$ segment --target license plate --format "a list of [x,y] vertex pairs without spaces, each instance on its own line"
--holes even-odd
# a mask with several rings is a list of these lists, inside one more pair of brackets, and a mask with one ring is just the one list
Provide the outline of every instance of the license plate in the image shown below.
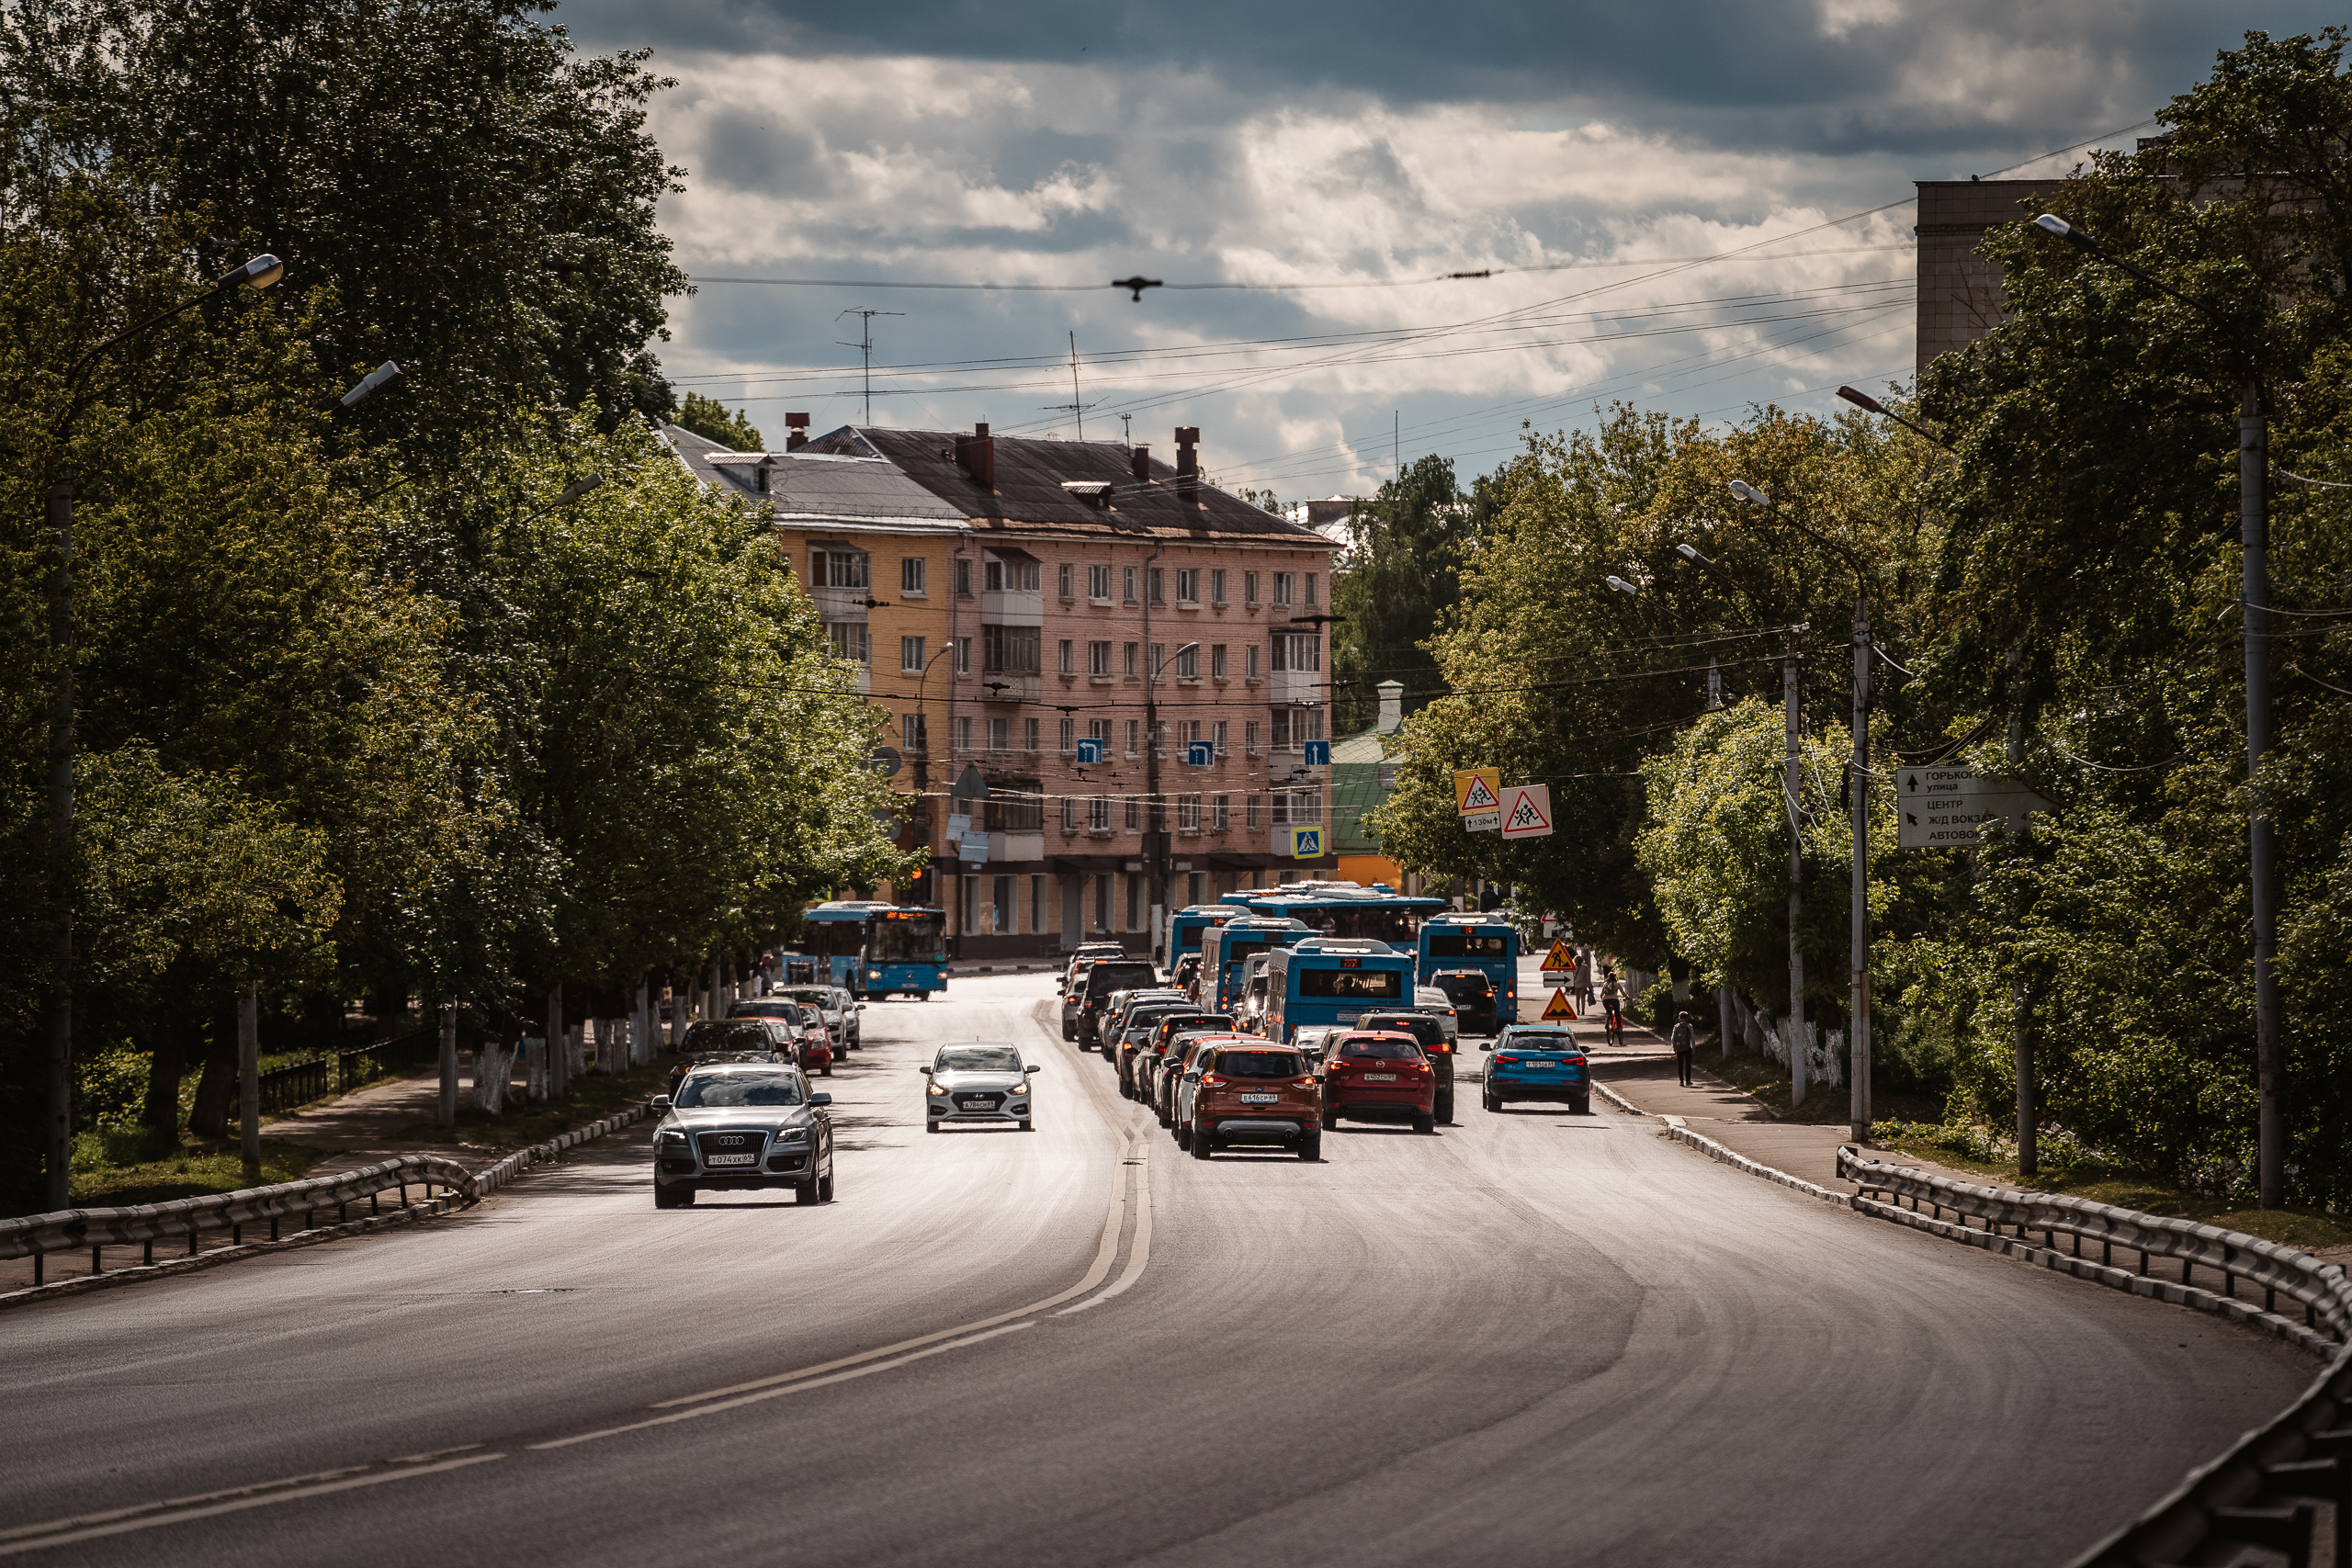
[[756,1163],[758,1157],[755,1153],[713,1154],[706,1157],[706,1164],[711,1167],[750,1165]]
[[1367,1073],[1363,1075],[1363,1082],[1396,1082],[1399,1075],[1392,1073]]
[[1550,1069],[1555,1067],[1559,1065],[1552,1061],[1541,1060],[1532,1060],[1523,1062],[1518,1065],[1529,1069]]
[[1280,1095],[1266,1093],[1243,1093],[1238,1097],[1241,1104],[1274,1104],[1280,1102]]
[[960,1109],[967,1111],[989,1111],[996,1109],[996,1105],[990,1101],[979,1100],[967,1100],[958,1102]]

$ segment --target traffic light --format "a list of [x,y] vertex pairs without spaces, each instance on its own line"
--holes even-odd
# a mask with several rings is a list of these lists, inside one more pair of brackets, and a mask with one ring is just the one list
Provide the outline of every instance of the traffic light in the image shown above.
[[902,902],[918,907],[932,907],[937,904],[937,878],[934,867],[925,865],[908,877]]

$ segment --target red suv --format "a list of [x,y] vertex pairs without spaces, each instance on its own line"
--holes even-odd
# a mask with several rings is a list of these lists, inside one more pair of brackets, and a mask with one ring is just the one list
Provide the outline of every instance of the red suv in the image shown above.
[[1436,1076],[1417,1041],[1405,1032],[1355,1032],[1337,1036],[1327,1045],[1321,1075],[1324,1125],[1336,1127],[1343,1116],[1364,1120],[1409,1120],[1416,1133],[1435,1133]]

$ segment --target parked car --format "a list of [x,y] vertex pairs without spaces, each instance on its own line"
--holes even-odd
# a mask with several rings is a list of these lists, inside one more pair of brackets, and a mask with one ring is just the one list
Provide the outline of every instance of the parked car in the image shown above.
[[664,1209],[691,1205],[700,1191],[759,1190],[790,1186],[802,1204],[833,1200],[833,1142],[826,1093],[810,1093],[802,1072],[787,1063],[699,1063],[685,1071],[673,1094],[656,1097],[650,1106],[661,1117],[653,1142],[655,1207]]
[[1496,995],[1491,976],[1477,969],[1440,970],[1431,976],[1431,983],[1455,1006],[1459,1032],[1491,1036],[1497,1032],[1498,1017]]
[[918,1069],[930,1079],[926,1093],[926,1131],[934,1134],[949,1124],[1015,1122],[1023,1133],[1033,1130],[1033,1100],[1029,1076],[1041,1070],[1038,1065],[1023,1065],[1019,1048],[1007,1043],[964,1043],[941,1046],[932,1064]]
[[750,1019],[696,1022],[689,1026],[679,1045],[678,1055],[665,1084],[665,1092],[674,1095],[685,1075],[698,1066],[731,1061],[770,1063],[800,1066],[801,1038],[797,1024],[787,1019]]
[[1498,1040],[1480,1048],[1493,1053],[1487,1068],[1481,1100],[1487,1111],[1498,1111],[1508,1102],[1528,1100],[1564,1102],[1577,1114],[1590,1114],[1590,1081],[1587,1054],[1570,1032],[1556,1027],[1513,1025],[1506,1028]]
[[858,1034],[857,1013],[863,1009],[845,988],[831,986],[789,987],[782,991],[782,997],[819,1010],[837,1050],[845,1052],[856,1046]]
[[1227,1030],[1182,1033],[1172,1042],[1155,1076],[1148,1100],[1160,1125],[1174,1130],[1177,1124],[1177,1088],[1200,1054],[1213,1043],[1221,1040],[1238,1040],[1260,1044],[1256,1037],[1235,1034]]
[[1451,999],[1442,989],[1434,986],[1417,986],[1414,989],[1413,1009],[1437,1018],[1441,1021],[1448,1040],[1458,1044],[1459,1015]]
[[796,1042],[796,1058],[804,1068],[817,1069],[829,1076],[835,1053],[832,1033],[817,1008],[781,996],[736,1002],[730,1005],[729,1021],[739,1020],[766,1021],[790,1030]]
[[1416,1040],[1404,1032],[1364,1032],[1352,1031],[1333,1039],[1327,1046],[1321,1074],[1323,1125],[1336,1128],[1343,1116],[1363,1120],[1408,1120],[1417,1133],[1435,1132],[1435,1076]]
[[1205,1040],[1177,1086],[1176,1141],[1197,1159],[1209,1159],[1217,1148],[1290,1145],[1302,1160],[1319,1160],[1321,1127],[1317,1081],[1301,1052],[1260,1040],[1228,1036]]
[[1435,1081],[1434,1114],[1439,1122],[1451,1124],[1454,1120],[1455,1079],[1454,1049],[1440,1021],[1417,1010],[1371,1010],[1359,1016],[1354,1026],[1357,1031],[1403,1032],[1413,1036],[1431,1067]]
[[1211,1032],[1232,1033],[1233,1021],[1227,1015],[1205,1012],[1191,1005],[1159,1018],[1147,1038],[1139,1043],[1129,1069],[1134,1092],[1129,1097],[1151,1101],[1159,1096],[1159,1070],[1181,1035]]
[[1073,992],[1078,999],[1075,1037],[1081,1049],[1100,1048],[1099,1021],[1105,999],[1119,990],[1158,988],[1158,976],[1148,960],[1107,957],[1097,961],[1089,968],[1082,987]]

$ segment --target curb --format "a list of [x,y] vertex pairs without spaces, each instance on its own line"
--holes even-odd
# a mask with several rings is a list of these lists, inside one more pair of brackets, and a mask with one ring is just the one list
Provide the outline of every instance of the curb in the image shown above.
[[1632,1114],[1661,1122],[1666,1137],[1679,1142],[1719,1162],[1842,1208],[1855,1208],[1853,1197],[1814,1184],[1741,1155],[1716,1141],[1690,1130],[1680,1118],[1641,1110],[1595,1078],[1591,1086],[1613,1105]]
[[142,1264],[0,1294],[0,1309],[203,1269],[248,1258],[304,1247],[434,1217],[476,1202],[511,1182],[534,1164],[556,1159],[562,1152],[644,1119],[650,1107],[640,1103],[619,1113],[515,1153],[475,1175],[479,1197],[469,1201],[454,1192],[396,1211],[304,1231],[277,1240],[244,1243],[158,1264]]

